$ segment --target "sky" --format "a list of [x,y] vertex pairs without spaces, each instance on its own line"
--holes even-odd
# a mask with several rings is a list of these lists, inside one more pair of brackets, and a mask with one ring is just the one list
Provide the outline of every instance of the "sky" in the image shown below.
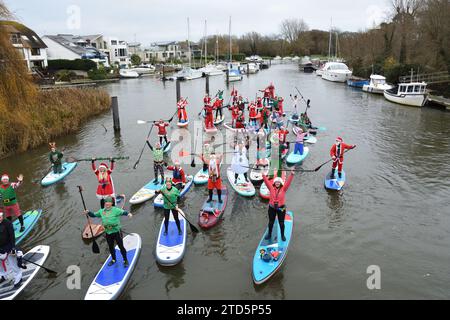
[[329,30],[332,18],[332,25],[342,31],[360,31],[374,26],[387,19],[390,0],[244,0],[240,1],[194,0],[173,1],[169,0],[57,0],[3,0],[18,20],[32,29],[41,36],[62,33],[78,35],[99,34],[114,36],[129,42],[137,41],[146,46],[153,42],[174,40],[180,41],[188,38],[187,17],[190,22],[190,41],[198,41],[205,33],[205,18],[207,22],[207,34],[229,34],[229,16],[232,20],[231,33],[239,36],[247,32],[256,31],[265,35],[279,34],[281,22],[286,19],[299,18],[303,19],[311,29]]

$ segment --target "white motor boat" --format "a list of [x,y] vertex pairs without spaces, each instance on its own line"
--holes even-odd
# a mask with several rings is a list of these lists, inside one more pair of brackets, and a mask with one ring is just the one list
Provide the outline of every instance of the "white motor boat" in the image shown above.
[[138,72],[128,69],[120,69],[119,72],[121,78],[139,78],[140,74]]
[[222,75],[224,74],[223,70],[216,67],[216,65],[213,65],[209,64],[211,65],[207,65],[204,67],[197,70],[201,72],[202,72],[203,76],[207,76],[205,75],[212,76],[217,76]]
[[201,78],[203,77],[203,73],[199,70],[193,69],[190,67],[184,67],[183,69],[175,74],[171,77],[168,79],[175,80],[192,80],[196,79]]
[[370,77],[370,82],[368,85],[364,85],[362,89],[363,91],[376,94],[383,94],[385,90],[389,90],[393,88],[395,86],[389,85],[391,84],[386,83],[386,79],[385,77],[380,75],[372,74]]
[[154,66],[150,65],[148,65],[144,64],[137,67],[132,68],[129,70],[134,71],[141,75],[146,74],[150,74],[154,73],[156,69]]
[[243,78],[241,71],[241,69],[240,64],[236,64],[230,63],[228,69],[228,79],[230,82],[235,81],[241,81]]
[[412,82],[410,83],[401,83],[396,87],[384,91],[384,97],[388,100],[392,102],[404,105],[420,107],[424,106],[427,100],[427,95],[426,88],[427,84],[424,82]]
[[350,70],[346,64],[339,62],[327,62],[323,68],[322,77],[322,79],[335,82],[345,82],[349,79],[350,79],[352,75],[352,71]]
[[251,62],[247,63],[248,67],[246,66],[241,67],[242,73],[247,73],[247,69],[249,74],[256,74],[260,69],[259,64]]

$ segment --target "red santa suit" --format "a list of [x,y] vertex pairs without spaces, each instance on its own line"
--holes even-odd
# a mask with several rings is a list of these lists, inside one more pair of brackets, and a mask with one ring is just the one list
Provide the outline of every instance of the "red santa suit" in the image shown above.
[[279,112],[282,116],[284,113],[283,105],[284,99],[282,97],[279,97],[278,100],[278,104]]
[[158,136],[163,137],[165,137],[167,134],[166,126],[167,128],[169,125],[169,123],[163,122],[164,123],[158,122],[154,124],[156,125],[158,129]]
[[237,116],[238,118],[239,108],[237,105],[234,105],[230,107],[232,120],[232,127],[235,127]]
[[275,97],[275,88],[273,84],[271,83],[269,87],[267,89],[269,92],[269,98],[274,99]]
[[238,91],[233,87],[231,94],[233,103],[236,103],[238,99]]
[[242,115],[238,115],[236,119],[236,121],[235,128],[237,129],[241,129],[245,128],[245,118],[243,114]]
[[184,171],[183,168],[177,168],[174,166],[168,166],[166,170],[173,171],[173,176],[172,181],[174,185],[180,184],[186,184],[186,176]]
[[211,103],[211,96],[210,98],[208,94],[207,97],[206,95],[203,100],[204,102],[205,107],[206,105],[210,105]]
[[280,129],[278,133],[279,133],[279,141],[284,144],[285,142],[286,144],[287,137],[289,133],[290,132],[286,129]]
[[205,112],[205,126],[208,130],[209,129],[214,127],[213,118],[213,112],[214,108],[212,105],[208,104],[204,106]]
[[337,166],[338,168],[338,173],[342,172],[344,157],[345,150],[353,149],[356,145],[350,145],[343,143],[343,142],[342,138],[338,137],[339,138],[335,139],[340,141],[339,145],[334,144],[331,148],[330,152],[330,156],[335,159],[332,165],[332,169],[335,170]]
[[249,118],[252,119],[256,119],[258,114],[257,106],[254,103],[250,103],[248,107],[249,113]]
[[[107,197],[111,197],[115,198],[115,190],[113,182],[111,175],[114,169],[114,161],[111,162],[110,169],[105,163],[101,163],[97,170],[94,160],[92,163],[92,169],[97,177],[98,181],[98,185],[96,195],[98,199],[104,199]],[[101,167],[107,168],[105,172],[99,172]]]
[[178,111],[178,116],[179,122],[186,122],[188,118],[187,119],[187,115],[186,108],[187,104],[186,100],[181,100],[177,103]]

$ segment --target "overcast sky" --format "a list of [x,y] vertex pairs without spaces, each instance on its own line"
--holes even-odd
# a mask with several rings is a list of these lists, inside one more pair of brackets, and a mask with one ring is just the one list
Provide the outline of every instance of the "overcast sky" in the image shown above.
[[331,19],[334,26],[343,31],[357,31],[372,27],[387,18],[390,0],[244,0],[240,1],[192,0],[181,1],[161,0],[127,0],[123,1],[101,0],[4,0],[19,21],[36,31],[39,35],[64,33],[77,34],[102,34],[108,36],[116,36],[123,40],[132,41],[136,40],[146,46],[155,41],[182,40],[187,39],[187,18],[190,18],[190,37],[192,41],[197,41],[203,36],[205,19],[207,19],[208,34],[228,34],[229,15],[232,17],[232,33],[238,35],[253,31],[268,35],[278,33],[281,21],[288,18],[302,18],[311,29],[329,30]]

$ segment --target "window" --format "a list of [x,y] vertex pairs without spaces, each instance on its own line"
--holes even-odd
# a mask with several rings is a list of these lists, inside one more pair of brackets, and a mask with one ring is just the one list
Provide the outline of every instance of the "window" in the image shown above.
[[413,86],[408,86],[407,92],[410,93],[412,93],[414,88]]
[[22,43],[20,41],[20,35],[18,34],[12,34],[11,37],[11,42],[14,44],[18,44]]
[[399,91],[402,92],[406,92],[406,87],[404,86],[400,86],[400,87]]
[[419,93],[420,93],[421,89],[420,85],[416,85],[414,88],[414,92]]
[[115,40],[111,40],[111,45],[117,45],[117,41]]
[[32,48],[31,51],[31,55],[34,56],[40,56],[40,49],[38,48]]

